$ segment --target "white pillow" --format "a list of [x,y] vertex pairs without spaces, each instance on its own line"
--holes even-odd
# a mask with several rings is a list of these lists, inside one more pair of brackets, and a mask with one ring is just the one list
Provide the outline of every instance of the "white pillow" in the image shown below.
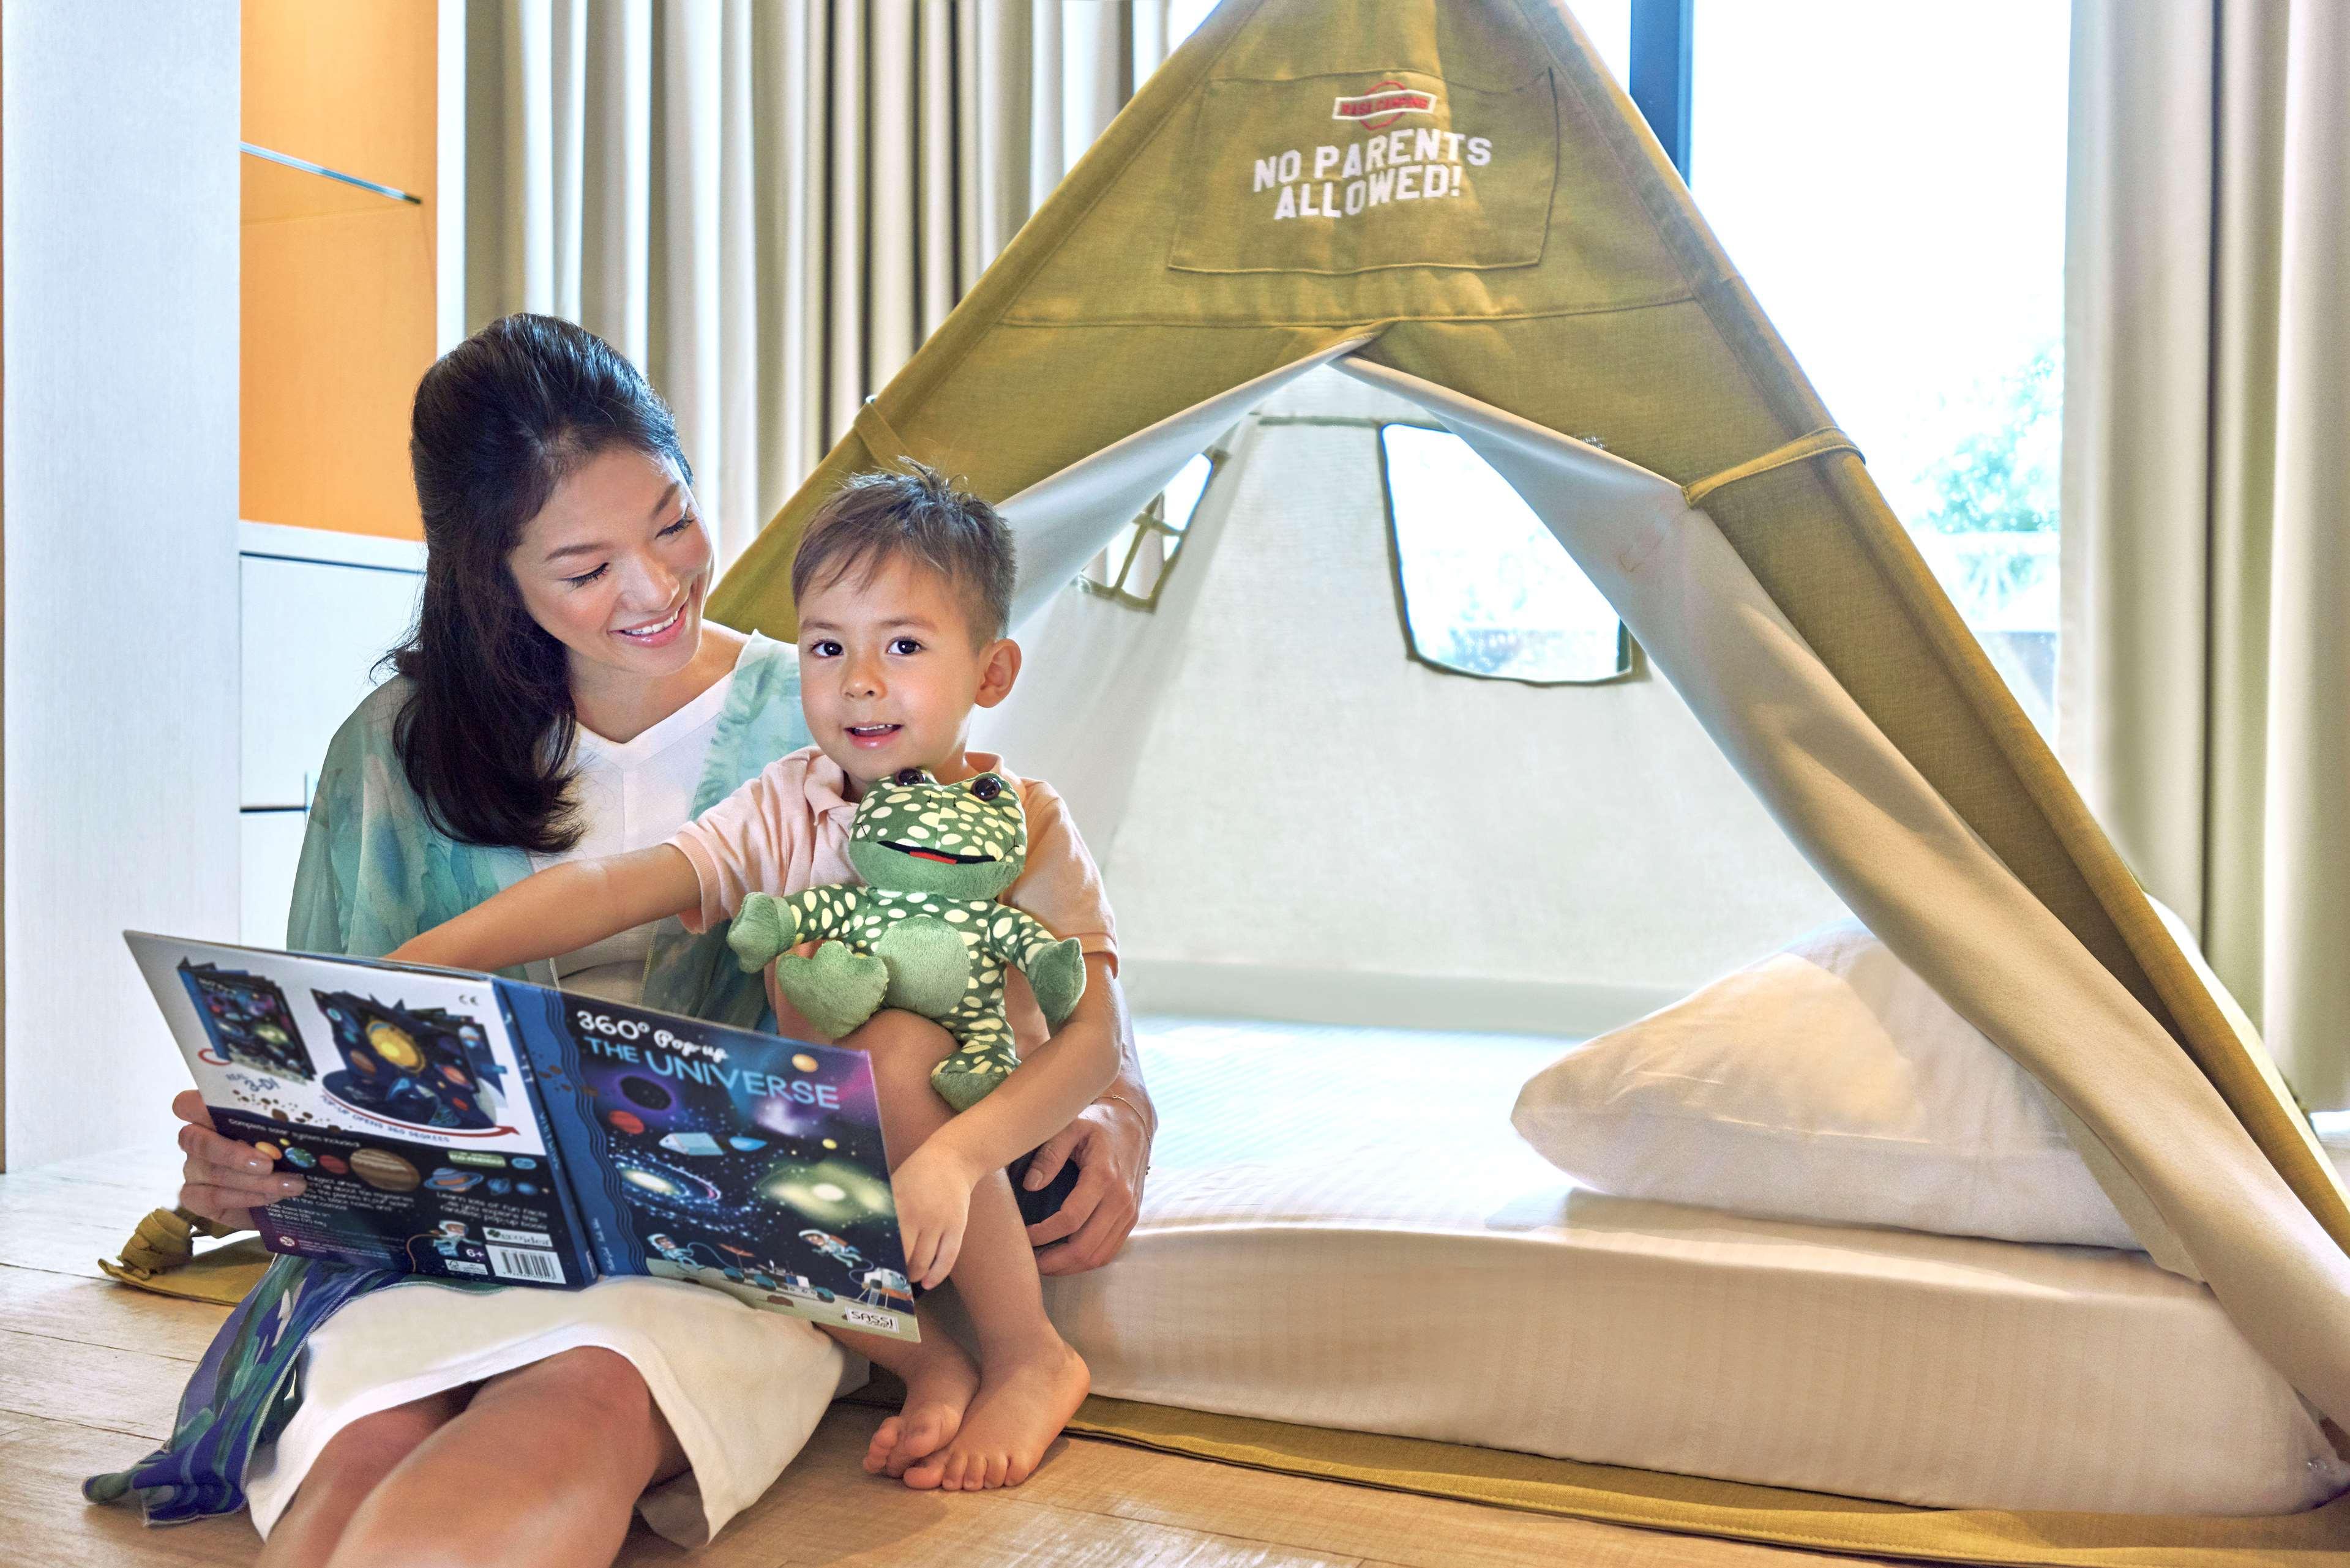
[[1939,1233],[2134,1249],[2138,1244],[2065,1137],[2048,1093],[1856,921],[1830,926],[1662,1011],[1587,1043],[1535,1075],[1520,1092],[1513,1124],[1537,1150],[1582,1185],[1602,1192],[1800,1220],[1887,1225]]

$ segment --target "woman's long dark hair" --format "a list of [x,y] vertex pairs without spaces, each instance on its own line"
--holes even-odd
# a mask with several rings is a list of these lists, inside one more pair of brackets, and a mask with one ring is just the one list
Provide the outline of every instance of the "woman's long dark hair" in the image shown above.
[[428,552],[419,622],[410,639],[389,657],[413,689],[397,721],[393,737],[408,779],[434,826],[456,840],[554,854],[571,848],[580,836],[565,799],[577,724],[564,647],[528,616],[507,562],[525,524],[544,507],[561,481],[591,456],[622,446],[671,463],[691,483],[671,411],[636,369],[600,338],[568,321],[519,313],[492,323],[443,356],[421,379],[413,405],[411,453]]

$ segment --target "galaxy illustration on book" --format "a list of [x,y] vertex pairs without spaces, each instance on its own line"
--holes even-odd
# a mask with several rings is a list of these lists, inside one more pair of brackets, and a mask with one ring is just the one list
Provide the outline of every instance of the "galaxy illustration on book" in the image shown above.
[[349,992],[315,992],[314,1000],[329,1024],[343,1067],[325,1077],[326,1093],[368,1116],[398,1124],[452,1131],[492,1131],[499,1128],[503,1069],[495,1063],[481,1024],[473,1019],[432,1007],[409,1008]]
[[785,1039],[712,1028],[702,1039],[685,1036],[688,1022],[572,996],[560,999],[573,1066],[554,1073],[535,1054],[542,1090],[570,1113],[557,1117],[558,1136],[591,1143],[618,1231],[603,1242],[631,1249],[642,1272],[698,1281],[747,1297],[785,1297],[810,1309],[810,1315],[886,1331],[872,1317],[907,1314],[911,1307],[868,1059],[860,1053],[808,1047]]
[[196,964],[182,960],[177,971],[197,1006],[199,1017],[216,1053],[224,1063],[252,1068],[282,1078],[312,1081],[317,1074],[281,987],[264,977],[208,963]]

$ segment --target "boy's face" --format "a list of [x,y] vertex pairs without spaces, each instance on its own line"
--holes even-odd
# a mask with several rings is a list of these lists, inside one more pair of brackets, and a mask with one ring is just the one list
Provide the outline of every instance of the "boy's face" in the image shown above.
[[802,604],[799,639],[804,713],[816,743],[861,787],[911,765],[948,776],[960,767],[972,709],[994,706],[1011,691],[1020,666],[1020,649],[1007,638],[974,644],[963,599],[940,574],[917,562],[893,556],[868,576],[867,562],[854,562],[832,581],[813,586]]

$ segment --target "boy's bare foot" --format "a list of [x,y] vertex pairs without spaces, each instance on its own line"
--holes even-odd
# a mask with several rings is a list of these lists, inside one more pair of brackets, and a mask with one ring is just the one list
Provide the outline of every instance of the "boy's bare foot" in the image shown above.
[[979,1392],[959,1430],[946,1449],[902,1472],[906,1485],[918,1489],[975,1490],[1018,1485],[1026,1480],[1087,1396],[1090,1374],[1082,1358],[1055,1334],[1029,1352],[989,1362]]
[[907,1386],[907,1394],[899,1413],[884,1420],[874,1435],[863,1462],[867,1472],[900,1478],[916,1462],[938,1452],[958,1434],[966,1410],[982,1384],[978,1369],[956,1344],[943,1333],[934,1331],[924,1339],[911,1359],[896,1368]]

